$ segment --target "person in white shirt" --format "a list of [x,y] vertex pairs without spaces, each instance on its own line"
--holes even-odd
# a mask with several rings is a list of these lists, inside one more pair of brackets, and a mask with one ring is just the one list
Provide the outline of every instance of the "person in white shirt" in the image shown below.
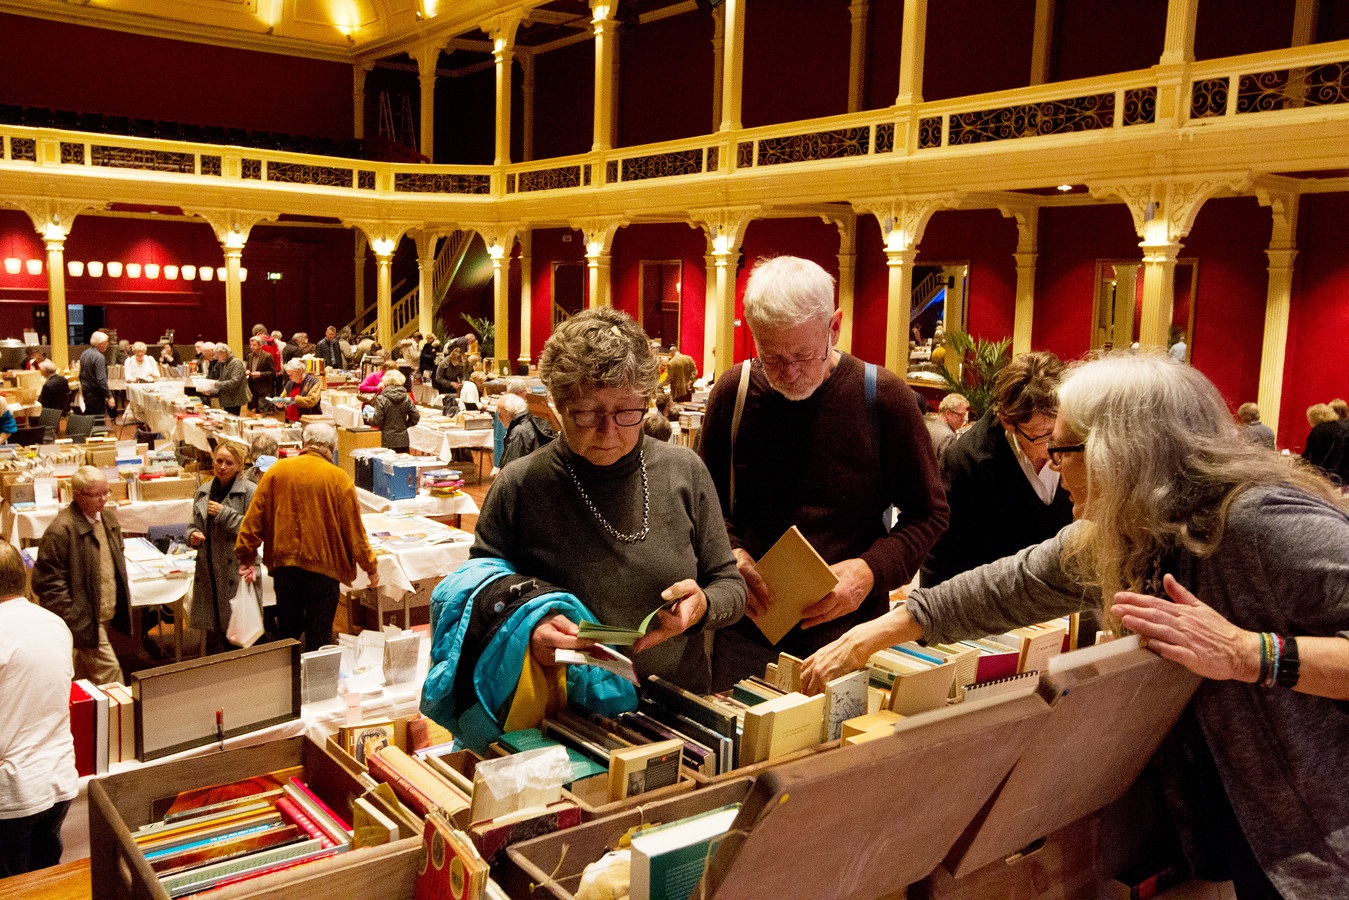
[[125,381],[129,383],[141,383],[157,381],[160,376],[159,364],[153,359],[147,356],[147,344],[138,341],[132,345],[132,356],[128,357],[123,364]]
[[71,631],[57,615],[32,603],[24,595],[26,576],[24,564],[16,548],[0,541],[0,879],[58,864],[62,852],[61,827],[78,784],[69,719],[70,684],[73,676]]

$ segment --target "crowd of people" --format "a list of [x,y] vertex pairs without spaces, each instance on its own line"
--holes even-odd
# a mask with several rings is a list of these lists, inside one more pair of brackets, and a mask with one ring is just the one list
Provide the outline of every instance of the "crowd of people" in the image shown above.
[[[803,659],[803,689],[819,693],[831,679],[863,667],[874,651],[908,640],[939,642],[979,637],[1078,612],[1085,637],[1141,634],[1152,651],[1202,676],[1202,683],[1157,760],[1188,863],[1198,876],[1234,879],[1239,897],[1349,895],[1349,796],[1333,786],[1349,783],[1349,519],[1338,484],[1349,448],[1349,410],[1342,401],[1312,408],[1305,458],[1279,454],[1253,403],[1233,417],[1211,382],[1176,354],[1127,351],[1067,364],[1043,350],[1013,357],[995,379],[990,406],[971,422],[969,399],[953,393],[928,417],[902,378],[840,350],[834,280],[816,263],[783,256],[756,265],[746,286],[743,311],[758,353],[712,382],[695,450],[670,441],[698,374],[691,357],[653,344],[631,317],[610,308],[587,309],[559,325],[544,345],[538,370],[560,428],[532,409],[526,381],[508,380],[495,405],[505,442],[500,471],[483,501],[469,560],[534,579],[563,599],[475,608],[454,653],[472,666],[494,642],[509,641],[521,665],[463,673],[459,684],[492,681],[481,721],[517,727],[567,681],[556,652],[593,646],[578,631],[582,617],[620,627],[652,626],[631,648],[638,676],[658,675],[694,692],[724,690],[788,652]],[[278,460],[276,444],[258,443],[248,456],[222,443],[195,498],[187,541],[199,550],[190,620],[223,650],[229,603],[265,564],[277,588],[276,631],[314,649],[330,641],[339,588],[363,568],[375,587],[380,581],[351,483],[333,463],[335,429],[311,424],[299,455]],[[0,551],[1,618],[37,632],[65,623],[61,677],[121,678],[109,635],[124,628],[128,598],[121,532],[102,471],[84,466],[73,477],[74,499],[43,536],[32,581],[39,610],[10,589],[6,545]],[[336,368],[383,352],[330,328],[316,345],[300,332],[285,345],[258,325],[242,361],[223,345],[197,347],[199,368],[215,381],[210,394],[229,411],[278,401],[289,421],[322,409],[316,380],[301,357],[315,355]],[[436,385],[447,409],[483,407],[488,376],[469,336],[392,347],[362,389],[385,446],[403,450],[420,414],[407,389],[409,369]],[[839,580],[780,641],[770,642],[756,624],[777,602],[755,561],[795,525]],[[65,763],[35,759],[42,787],[0,790],[0,825],[24,817],[28,866],[51,859],[51,828],[69,794]],[[106,409],[106,334],[80,360],[84,404]],[[129,381],[154,380],[156,361],[136,343],[123,364]],[[440,710],[463,700],[427,684],[423,706]]]

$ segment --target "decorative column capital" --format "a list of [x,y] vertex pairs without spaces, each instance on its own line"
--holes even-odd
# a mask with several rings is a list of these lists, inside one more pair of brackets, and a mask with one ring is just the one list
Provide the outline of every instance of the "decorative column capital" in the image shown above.
[[585,242],[587,259],[594,260],[609,256],[612,249],[612,242],[618,230],[628,224],[628,219],[589,218],[571,221],[571,226],[583,234]]
[[747,225],[760,215],[762,207],[757,206],[693,210],[689,211],[690,220],[695,227],[701,227],[707,235],[710,255],[725,258],[739,253],[740,247]]
[[589,0],[589,5],[592,14],[591,25],[597,35],[602,33],[606,34],[612,32],[615,24],[614,13],[620,0]]
[[410,51],[409,55],[417,62],[419,78],[424,85],[428,81],[434,81],[439,63],[439,59],[442,49],[442,45],[438,43],[433,43],[420,46]]
[[1159,244],[1182,241],[1188,234],[1204,201],[1221,194],[1239,194],[1248,189],[1251,182],[1249,173],[1214,174],[1216,175],[1197,179],[1098,183],[1088,186],[1092,196],[1098,199],[1116,198],[1129,209],[1138,235],[1144,243]]
[[86,210],[103,208],[107,204],[88,201],[73,201],[45,198],[18,198],[9,201],[10,205],[16,206],[28,215],[36,231],[45,240],[63,240],[67,237],[77,215]]
[[400,240],[408,231],[417,226],[412,223],[380,220],[343,219],[342,224],[355,229],[364,234],[378,261],[390,260]]
[[220,208],[192,208],[184,207],[182,212],[203,218],[212,228],[219,243],[226,249],[242,249],[246,244],[252,227],[261,221],[274,220],[277,214],[271,214]]
[[866,213],[875,216],[881,228],[887,255],[892,251],[916,249],[932,215],[939,210],[958,207],[962,199],[961,195],[951,192],[943,194],[924,196],[855,201],[851,205],[860,213]]
[[519,226],[511,224],[493,223],[481,223],[477,224],[465,224],[465,229],[474,231],[482,237],[490,257],[495,263],[508,256],[514,245]]
[[417,251],[417,257],[419,264],[434,262],[436,255],[436,246],[438,241],[446,236],[446,231],[420,228],[411,230],[407,234],[414,240]]

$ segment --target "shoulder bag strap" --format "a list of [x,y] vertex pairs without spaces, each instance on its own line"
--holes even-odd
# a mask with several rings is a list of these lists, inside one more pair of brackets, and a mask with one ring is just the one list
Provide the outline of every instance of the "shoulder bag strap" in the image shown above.
[[742,364],[740,370],[740,377],[731,424],[730,445],[729,502],[730,513],[734,515],[736,493],[734,456],[736,439],[750,382],[750,372],[751,360],[745,360]]

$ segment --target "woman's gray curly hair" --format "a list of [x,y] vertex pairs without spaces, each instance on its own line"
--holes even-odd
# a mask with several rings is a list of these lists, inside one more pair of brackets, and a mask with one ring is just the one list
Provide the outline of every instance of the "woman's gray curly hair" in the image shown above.
[[659,384],[658,361],[649,344],[649,337],[628,315],[607,306],[582,311],[561,324],[548,340],[540,357],[539,376],[559,410],[567,409],[577,400],[595,391],[610,388],[629,388],[646,398],[654,394]]

